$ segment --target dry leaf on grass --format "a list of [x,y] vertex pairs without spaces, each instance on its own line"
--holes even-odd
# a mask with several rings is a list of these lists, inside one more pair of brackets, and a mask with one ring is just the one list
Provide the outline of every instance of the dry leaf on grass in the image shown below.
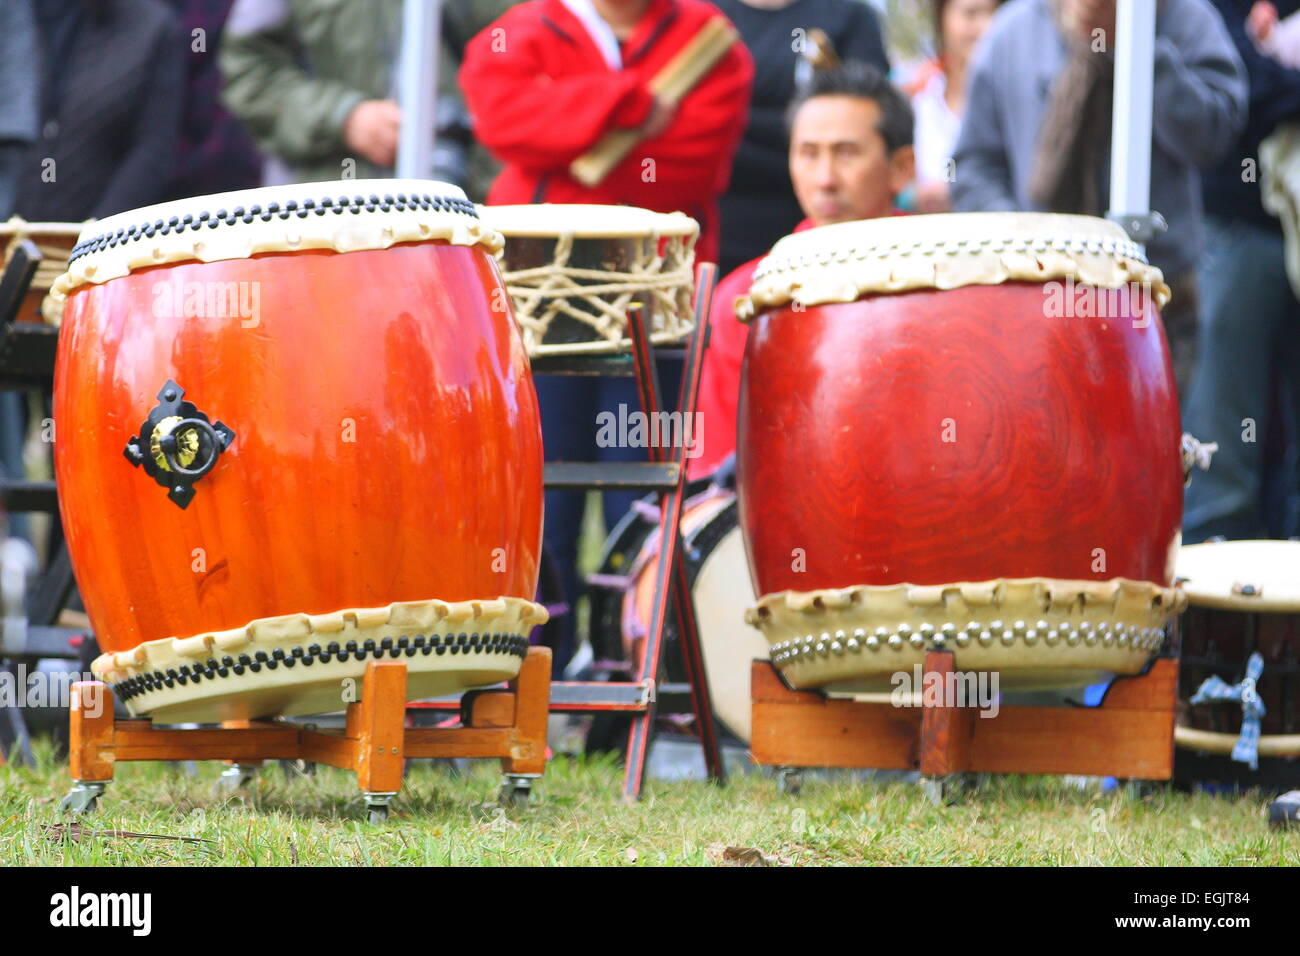
[[68,838],[77,843],[84,837],[108,837],[126,839],[152,839],[194,843],[215,843],[216,841],[202,838],[137,832],[117,829],[94,829],[86,827],[76,822],[68,824],[41,825],[48,839],[57,842]]

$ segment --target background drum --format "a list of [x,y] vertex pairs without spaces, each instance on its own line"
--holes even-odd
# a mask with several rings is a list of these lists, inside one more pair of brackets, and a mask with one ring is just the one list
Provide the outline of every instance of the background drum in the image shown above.
[[[703,480],[692,483],[683,511],[682,525],[688,576],[694,597],[701,644],[714,709],[723,728],[745,743],[750,737],[750,662],[767,657],[767,643],[757,631],[744,624],[744,612],[755,601],[738,524],[734,491]],[[592,588],[592,640],[596,658],[636,674],[641,664],[650,615],[659,542],[653,496],[648,496],[626,515],[610,535],[594,583],[605,586]],[[670,612],[665,632],[667,681],[686,681],[674,617]],[[598,729],[592,737],[619,747],[624,741],[624,723],[606,733]]]
[[55,380],[56,470],[68,546],[86,606],[104,653],[93,666],[133,712],[167,722],[225,720],[343,709],[347,689],[372,658],[400,658],[407,664],[409,696],[426,697],[507,679],[517,673],[532,626],[546,618],[535,598],[541,530],[542,450],[536,395],[512,313],[492,306],[503,293],[493,255],[499,240],[457,188],[423,181],[354,181],[269,188],[189,200],[123,214],[88,226],[55,290],[68,296]]
[[951,647],[960,669],[1000,671],[1002,687],[1074,686],[1140,670],[1160,646],[1166,619],[1183,597],[1171,588],[1182,503],[1179,416],[1169,355],[1156,307],[1168,294],[1159,274],[1115,224],[1084,217],[1023,214],[968,214],[896,218],[828,226],[784,238],[761,265],[738,313],[754,319],[748,340],[739,411],[737,476],[741,523],[760,600],[749,616],[772,644],[774,662],[793,686],[867,692],[887,689],[887,675],[919,665],[928,646]]
[[699,224],[682,213],[664,214],[624,206],[538,204],[527,206],[480,206],[483,221],[504,235],[506,243],[501,257],[504,279],[514,303],[529,355],[623,352],[632,346],[626,332],[627,311],[634,302],[644,306],[653,344],[680,342],[694,329],[691,305],[695,245]]
[[8,264],[19,240],[30,239],[42,253],[42,259],[20,309],[18,320],[58,324],[61,319],[62,301],[56,297],[47,297],[53,283],[66,269],[69,255],[83,228],[83,224],[69,223],[35,223],[15,217],[0,225],[0,266]]
[[[1180,699],[1178,778],[1284,787],[1300,786],[1300,542],[1263,540],[1205,543],[1182,548],[1178,560],[1178,576],[1190,603],[1181,624]],[[1261,724],[1258,771],[1229,758],[1242,728],[1242,708],[1238,702],[1189,704],[1204,680],[1215,675],[1232,685],[1242,681],[1250,654],[1260,652],[1265,666],[1254,688],[1266,708]]]

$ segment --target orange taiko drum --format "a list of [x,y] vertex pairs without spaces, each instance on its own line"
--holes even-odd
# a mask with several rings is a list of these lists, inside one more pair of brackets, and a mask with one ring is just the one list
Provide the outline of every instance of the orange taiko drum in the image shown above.
[[87,226],[54,292],[67,297],[55,378],[56,468],[63,522],[74,570],[103,653],[93,666],[134,712],[167,722],[228,720],[342,710],[371,659],[405,661],[410,697],[428,697],[509,679],[517,673],[532,627],[546,618],[535,597],[542,517],[542,452],[538,408],[528,363],[493,256],[501,244],[457,188],[434,182],[389,180],[304,184],[203,197],[125,213]]

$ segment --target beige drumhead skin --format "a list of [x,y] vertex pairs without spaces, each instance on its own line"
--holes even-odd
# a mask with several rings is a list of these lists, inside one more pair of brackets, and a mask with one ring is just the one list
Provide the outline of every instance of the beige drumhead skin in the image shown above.
[[[261,619],[231,630],[147,642],[129,651],[104,653],[91,664],[96,677],[112,685],[130,712],[162,723],[207,722],[264,718],[339,711],[356,699],[369,660],[398,660],[407,666],[407,699],[433,698],[516,677],[533,626],[548,620],[543,606],[513,596],[488,600],[399,602],[380,608],[347,609],[325,614],[294,614]],[[336,654],[351,643],[354,649],[341,661]],[[432,638],[443,651],[429,650]],[[196,665],[207,672],[195,678]]]
[[579,238],[623,238],[655,235],[693,237],[698,235],[699,223],[681,212],[664,214],[633,206],[561,204],[526,205],[477,206],[484,223],[508,237],[554,237],[564,233]]
[[[388,248],[396,243],[434,241],[484,248],[491,255],[501,250],[502,237],[482,222],[460,187],[434,180],[346,180],[292,184],[195,197],[129,211],[86,224],[77,246],[107,237],[114,241],[91,251],[73,255],[66,272],[54,282],[52,294],[62,297],[84,284],[108,282],[138,269],[178,262],[240,259],[265,253],[325,250],[341,253]],[[210,226],[219,211],[228,214],[217,226]],[[373,195],[381,200],[379,206],[367,202]],[[154,229],[160,220],[166,231]],[[234,218],[241,207],[246,215]],[[138,230],[149,225],[148,235]]]
[[1178,590],[1134,580],[1085,581],[1033,578],[927,585],[872,585],[804,592],[783,591],[761,596],[745,618],[765,633],[774,665],[793,688],[873,693],[887,687],[890,675],[923,663],[925,652],[941,643],[953,652],[958,670],[998,671],[1002,688],[1023,690],[1077,687],[1096,682],[1105,674],[1137,674],[1161,646],[1168,618],[1182,609],[1187,597]]
[[1042,282],[1071,278],[1078,283],[1114,289],[1134,283],[1149,287],[1156,304],[1163,306],[1170,296],[1160,271],[1148,263],[1141,247],[1133,243],[1118,225],[1096,217],[1034,213],[963,213],[891,217],[834,224],[783,237],[757,267],[749,293],[736,300],[736,315],[745,321],[760,312],[797,302],[804,306],[851,302],[864,295],[924,289],[948,290],[970,285],[995,285],[1011,281]]
[[[1300,542],[1277,540],[1238,540],[1190,545],[1182,547],[1177,555],[1176,576],[1191,606],[1241,611],[1256,611],[1276,613],[1300,613]],[[1255,595],[1241,593],[1248,585],[1254,588]]]
[[727,533],[700,567],[693,588],[699,633],[712,702],[718,719],[741,740],[749,742],[751,735],[751,663],[756,659],[768,660],[768,643],[760,632],[744,622],[745,610],[754,604],[756,597],[749,573],[741,531],[738,526]]

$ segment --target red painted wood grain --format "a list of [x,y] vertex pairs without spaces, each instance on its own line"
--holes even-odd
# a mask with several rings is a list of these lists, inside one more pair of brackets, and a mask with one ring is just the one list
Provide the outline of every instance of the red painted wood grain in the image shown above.
[[766,312],[755,319],[747,342],[738,425],[740,517],[759,593],[906,582],[924,584],[1035,576],[1091,580],[1125,577],[1169,585],[1179,536],[1182,499],[1179,414],[1167,344],[1157,314],[1122,292],[1111,318],[1050,316],[1044,287],[1030,282],[865,297],[857,302]]

